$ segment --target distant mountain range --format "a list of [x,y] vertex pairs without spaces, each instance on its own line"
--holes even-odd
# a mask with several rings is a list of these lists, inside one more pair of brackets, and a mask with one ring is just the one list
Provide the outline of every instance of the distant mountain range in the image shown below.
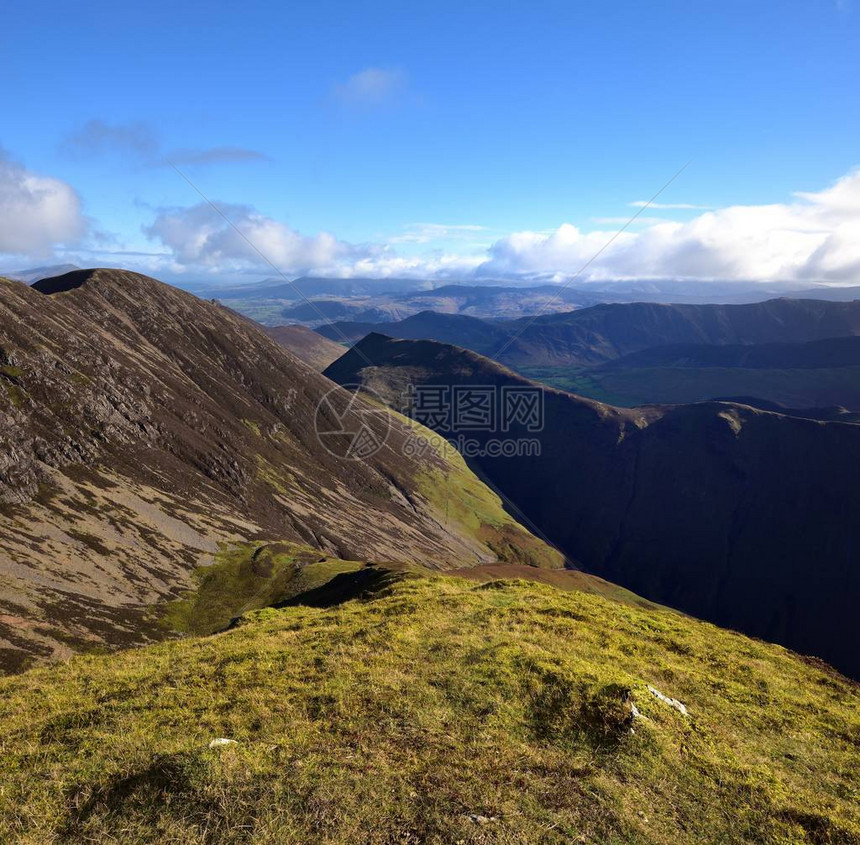
[[595,366],[650,347],[679,344],[735,345],[788,342],[793,343],[860,334],[860,301],[832,302],[781,298],[747,305],[703,305],[640,303],[599,305],[574,311],[508,321],[488,321],[466,316],[424,312],[401,321],[377,324],[337,322],[319,328],[317,332],[330,339],[355,342],[372,331],[403,339],[431,339],[468,348],[511,366]]
[[574,286],[524,281],[473,280],[468,283],[444,283],[428,280],[394,279],[331,279],[304,277],[291,282],[279,278],[251,284],[227,286],[196,285],[187,288],[200,296],[216,299],[267,325],[301,323],[313,328],[335,319],[374,323],[400,320],[426,310],[491,319],[512,319],[542,313],[554,313],[608,303],[651,302],[689,304],[737,304],[758,302],[780,296],[817,298],[841,301],[859,298],[860,288],[840,288],[818,285],[811,287],[798,283],[702,282],[651,280],[580,282]]
[[[652,600],[669,604],[711,621],[824,657],[845,672],[860,676],[860,657],[855,647],[860,631],[854,605],[860,588],[860,490],[855,475],[860,462],[860,425],[800,419],[729,402],[711,402],[673,407],[617,408],[564,392],[546,389],[543,428],[535,433],[518,424],[503,432],[471,432],[481,445],[494,437],[540,439],[540,455],[494,456],[488,452],[472,464],[566,554],[590,572],[616,582]],[[324,373],[341,384],[362,384],[403,412],[408,410],[406,386],[535,388],[533,383],[476,353],[431,341],[396,340],[371,333]],[[818,304],[779,301],[737,312],[735,320],[706,320],[701,313],[680,322],[681,332],[709,330],[711,337],[764,336],[778,334],[781,326],[802,321],[810,333],[848,319],[841,308],[834,313]],[[675,326],[679,311],[654,308],[645,313],[669,316],[666,325]],[[460,433],[440,422],[436,429],[446,437]]]
[[16,271],[0,273],[1,276],[30,284],[51,277],[81,269],[73,264],[61,264],[55,265],[43,266]]

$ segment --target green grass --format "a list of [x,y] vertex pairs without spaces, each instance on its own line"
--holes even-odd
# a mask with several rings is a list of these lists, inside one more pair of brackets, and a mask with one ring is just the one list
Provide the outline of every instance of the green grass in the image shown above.
[[[326,609],[300,606],[251,612],[231,631],[100,657],[80,656],[60,665],[0,680],[0,841],[7,843],[268,843],[801,843],[851,843],[860,838],[860,697],[857,686],[784,650],[674,614],[614,603],[597,596],[522,582],[476,584],[452,578],[400,576],[366,597]],[[687,717],[650,694],[648,684],[688,706]],[[237,744],[208,748],[214,738],[232,738]]]
[[[525,529],[506,511],[501,498],[476,476],[456,449],[443,441],[439,435],[413,420],[385,406],[380,406],[413,430],[416,436],[411,445],[421,450],[426,446],[444,459],[445,467],[439,469],[425,468],[414,481],[420,493],[430,502],[443,524],[477,540],[496,554],[501,562],[555,569],[564,567],[564,556],[554,548]],[[380,403],[370,399],[373,405]]]
[[364,566],[362,562],[334,559],[308,547],[286,542],[272,543],[257,542],[227,545],[221,548],[211,566],[202,567],[195,571],[197,586],[184,597],[168,603],[158,611],[165,626],[172,631],[190,634],[208,634],[223,630],[238,616],[247,611],[271,606],[288,600],[300,594],[320,587],[339,574],[354,571]]

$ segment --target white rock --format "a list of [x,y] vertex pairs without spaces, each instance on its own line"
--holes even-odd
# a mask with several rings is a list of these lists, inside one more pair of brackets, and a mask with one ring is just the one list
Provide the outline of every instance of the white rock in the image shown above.
[[208,746],[211,749],[218,747],[230,745],[237,744],[236,740],[225,738],[218,738],[211,740]]
[[688,712],[686,706],[678,700],[669,697],[665,695],[658,690],[651,686],[647,686],[647,688],[652,695],[659,700],[671,707],[675,709],[683,715],[688,717]]

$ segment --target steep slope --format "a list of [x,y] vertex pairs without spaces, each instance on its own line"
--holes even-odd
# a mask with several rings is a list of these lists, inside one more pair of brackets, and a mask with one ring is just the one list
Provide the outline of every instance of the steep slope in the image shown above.
[[646,348],[671,344],[728,344],[795,343],[860,334],[860,302],[830,302],[811,300],[775,299],[760,303],[740,305],[697,305],[648,303],[604,304],[569,312],[516,320],[488,322],[462,316],[420,314],[402,321],[375,325],[338,323],[317,330],[326,337],[356,341],[372,330],[400,339],[428,339],[468,348],[512,366],[594,366]]
[[97,657],[78,657],[66,664],[0,680],[0,746],[4,776],[0,799],[0,841],[14,845],[37,842],[212,845],[243,843],[565,843],[667,845],[855,844],[860,836],[860,769],[857,765],[860,701],[857,684],[788,652],[674,613],[642,609],[516,580],[476,585],[454,578],[379,578],[357,599],[330,609],[304,606],[250,613],[227,633]]
[[[553,389],[543,390],[543,429],[535,433],[516,420],[507,431],[465,431],[479,447],[472,463],[567,555],[588,570],[650,599],[826,659],[850,674],[860,675],[860,659],[856,646],[860,630],[855,605],[860,585],[860,489],[856,483],[860,457],[860,426],[787,417],[737,404],[715,402],[673,407],[616,408]],[[399,341],[371,334],[325,372],[340,384],[364,384],[402,410],[408,410],[407,385],[535,388],[535,384],[472,352],[427,341]],[[489,440],[539,440],[540,450],[505,455],[486,449]],[[465,434],[442,422],[438,430],[447,437]]]
[[[497,498],[466,471],[435,454],[411,458],[407,447],[414,430],[346,393],[287,353],[250,322],[231,311],[145,277],[120,271],[79,271],[39,283],[35,289],[0,279],[0,632],[0,666],[16,669],[31,659],[63,656],[76,647],[139,642],[165,633],[152,609],[192,586],[192,571],[238,540],[291,540],[338,559],[412,560],[435,568],[494,562],[505,557],[560,566],[562,560],[502,513]],[[435,487],[439,482],[478,497],[489,516],[481,529],[440,513]],[[368,459],[352,460],[349,449],[359,446]]]
[[341,345],[326,338],[306,327],[294,325],[265,327],[266,334],[281,346],[315,370],[321,372],[345,353],[345,348]]

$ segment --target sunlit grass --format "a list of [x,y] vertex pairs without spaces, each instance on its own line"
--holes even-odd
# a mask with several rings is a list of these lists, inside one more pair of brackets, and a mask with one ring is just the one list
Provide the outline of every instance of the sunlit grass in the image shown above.
[[[516,581],[475,585],[460,579],[410,576],[388,583],[372,597],[325,609],[297,607],[251,611],[233,631],[99,657],[76,657],[67,664],[0,680],[0,842],[218,843],[573,842],[735,843],[856,842],[860,834],[858,748],[858,687],[785,651],[670,612],[642,610],[594,596]],[[687,705],[687,717],[651,695],[648,684]],[[237,740],[210,750],[214,738]]]

